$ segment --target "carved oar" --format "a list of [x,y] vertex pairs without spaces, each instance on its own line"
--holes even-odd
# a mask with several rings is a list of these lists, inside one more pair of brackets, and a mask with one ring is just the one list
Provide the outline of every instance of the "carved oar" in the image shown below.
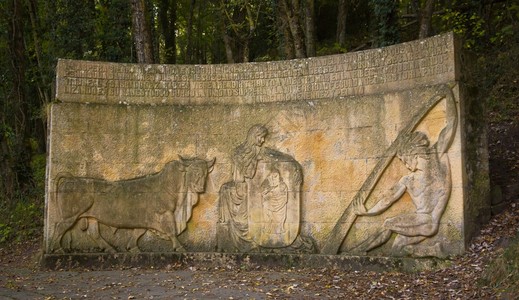
[[357,217],[353,210],[353,204],[357,199],[361,198],[364,204],[368,198],[381,177],[385,169],[393,159],[403,138],[408,134],[412,132],[435,105],[445,98],[451,96],[452,91],[445,85],[446,91],[442,89],[438,90],[426,103],[419,112],[415,114],[408,124],[400,132],[397,137],[383,155],[361,187],[342,215],[329,235],[321,251],[322,254],[337,254],[341,245]]

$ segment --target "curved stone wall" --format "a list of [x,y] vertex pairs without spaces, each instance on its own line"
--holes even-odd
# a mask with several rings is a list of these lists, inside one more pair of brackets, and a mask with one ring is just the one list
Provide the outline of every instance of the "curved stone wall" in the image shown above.
[[[444,256],[462,253],[469,238],[465,233],[479,218],[465,212],[465,206],[486,208],[486,199],[468,199],[467,195],[476,175],[488,184],[484,169],[478,174],[466,174],[466,161],[468,124],[464,116],[467,106],[460,74],[461,58],[454,35],[446,34],[419,41],[354,53],[289,61],[224,65],[146,65],[60,60],[58,64],[56,100],[50,110],[45,247],[45,254],[117,252],[210,252],[331,254],[405,256]],[[485,166],[486,152],[479,150],[479,158]]]

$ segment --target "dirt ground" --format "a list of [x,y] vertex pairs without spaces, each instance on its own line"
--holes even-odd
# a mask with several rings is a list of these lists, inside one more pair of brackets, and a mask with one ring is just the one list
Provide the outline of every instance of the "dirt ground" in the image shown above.
[[142,268],[116,268],[109,270],[82,269],[50,271],[39,269],[38,260],[41,244],[41,238],[7,247],[0,248],[0,299],[204,299],[490,299],[507,298],[499,290],[485,285],[481,280],[488,262],[499,254],[519,230],[519,204],[511,203],[504,212],[492,218],[473,241],[467,253],[452,260],[452,265],[447,268],[416,273],[352,271],[327,268],[269,268],[250,264],[241,266],[231,265],[207,267],[200,265],[170,265],[162,269]]

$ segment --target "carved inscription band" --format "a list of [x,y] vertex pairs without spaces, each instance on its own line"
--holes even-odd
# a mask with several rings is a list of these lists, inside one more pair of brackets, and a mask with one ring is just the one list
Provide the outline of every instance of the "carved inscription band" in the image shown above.
[[325,99],[358,95],[364,95],[392,89],[397,90],[407,82],[433,84],[455,79],[453,47],[454,39],[451,33],[426,39],[418,43],[407,43],[367,51],[299,60],[231,65],[146,65],[93,62],[62,61],[58,63],[57,99],[70,102],[86,101],[119,104],[202,104],[213,103],[238,104],[303,100],[308,99]]

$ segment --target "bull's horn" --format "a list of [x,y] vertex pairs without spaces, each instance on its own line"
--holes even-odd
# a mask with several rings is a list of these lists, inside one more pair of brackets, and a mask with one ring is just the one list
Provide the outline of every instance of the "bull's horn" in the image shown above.
[[189,159],[182,157],[179,153],[178,155],[180,159],[180,162],[183,166],[188,167],[190,163],[189,160]]
[[215,162],[216,158],[215,156],[212,160],[207,162],[208,164],[208,172],[211,172],[213,169]]
[[179,157],[182,162],[186,162],[192,159],[189,158],[186,158],[182,156],[179,154],[178,155]]

